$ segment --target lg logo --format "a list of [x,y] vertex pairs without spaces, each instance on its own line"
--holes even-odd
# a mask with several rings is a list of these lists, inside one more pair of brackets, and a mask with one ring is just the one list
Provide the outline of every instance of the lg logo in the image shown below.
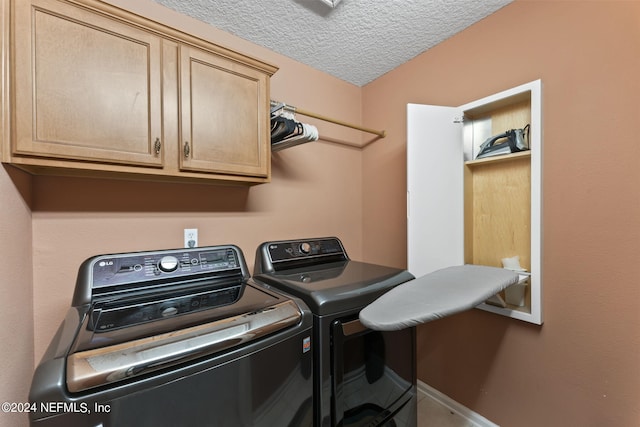
[[100,261],[98,265],[101,267],[110,266],[111,266],[115,263],[114,262],[113,260],[107,260],[105,261]]

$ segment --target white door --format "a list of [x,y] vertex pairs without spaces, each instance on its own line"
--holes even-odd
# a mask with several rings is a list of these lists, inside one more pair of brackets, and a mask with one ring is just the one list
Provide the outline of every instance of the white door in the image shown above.
[[408,269],[416,278],[441,268],[464,264],[464,186],[462,124],[457,122],[462,113],[461,108],[411,104],[407,105],[407,178]]

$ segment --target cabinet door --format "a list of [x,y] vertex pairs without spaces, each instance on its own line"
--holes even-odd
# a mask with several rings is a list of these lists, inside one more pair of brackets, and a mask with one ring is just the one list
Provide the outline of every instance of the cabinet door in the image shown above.
[[264,73],[237,61],[189,46],[181,46],[181,96],[182,132],[180,169],[187,171],[219,173],[263,177],[267,177],[269,172],[268,78]]
[[425,105],[409,104],[407,108],[407,175],[408,269],[414,276],[418,277],[442,268],[464,264],[464,236],[463,163],[462,126],[454,119],[461,114],[458,108]]
[[16,87],[15,112],[16,135],[12,149],[13,154],[132,165],[162,166],[161,137],[161,39],[136,27],[83,7],[55,0],[35,0],[31,2],[15,1],[15,83]]

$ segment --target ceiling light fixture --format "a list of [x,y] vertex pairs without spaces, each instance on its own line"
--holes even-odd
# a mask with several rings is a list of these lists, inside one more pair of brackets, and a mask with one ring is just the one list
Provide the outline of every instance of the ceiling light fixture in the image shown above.
[[335,8],[341,0],[320,0],[324,3],[328,5],[333,8]]

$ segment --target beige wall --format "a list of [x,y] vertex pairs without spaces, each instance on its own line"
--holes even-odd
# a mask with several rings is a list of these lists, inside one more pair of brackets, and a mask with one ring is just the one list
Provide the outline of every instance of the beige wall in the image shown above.
[[[0,354],[0,402],[26,402],[34,361],[34,352],[32,306],[33,293],[32,288],[32,256],[31,252],[32,230],[30,209],[28,204],[31,198],[30,179],[26,174],[13,170],[8,170],[0,166],[0,268],[2,272],[0,278]],[[0,426],[7,427],[19,426],[24,419],[22,416],[0,412]]]
[[640,254],[640,147],[637,128],[640,114],[640,1],[567,2],[518,0],[511,5],[366,86],[363,91],[363,122],[387,128],[389,135],[385,143],[366,148],[364,155],[364,257],[370,261],[392,260],[401,267],[406,262],[405,207],[406,103],[457,106],[541,77],[543,84],[544,157],[543,162],[543,270],[545,325],[538,327],[476,310],[419,328],[419,378],[502,426],[640,426]]
[[[34,353],[32,303],[33,298],[32,281],[32,226],[30,206],[32,199],[31,180],[29,176],[21,172],[0,166],[0,344],[0,402],[26,402],[34,361]],[[8,137],[10,129],[8,125],[9,113],[5,107],[8,94],[6,90],[9,79],[8,69],[4,54],[0,56],[0,142]],[[6,37],[8,25],[8,2],[0,0],[0,47],[4,53],[9,42]],[[0,412],[0,425],[4,427],[25,425],[26,417]]]

